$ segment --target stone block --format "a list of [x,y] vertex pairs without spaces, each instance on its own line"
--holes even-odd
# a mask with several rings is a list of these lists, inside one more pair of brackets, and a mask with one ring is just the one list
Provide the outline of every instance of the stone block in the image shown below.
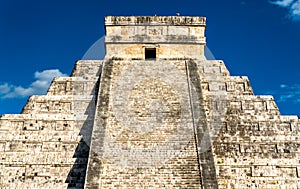
[[278,171],[276,167],[277,166],[262,166],[256,165],[251,167],[252,171],[250,172],[252,172],[252,176],[255,177],[276,177],[278,173]]

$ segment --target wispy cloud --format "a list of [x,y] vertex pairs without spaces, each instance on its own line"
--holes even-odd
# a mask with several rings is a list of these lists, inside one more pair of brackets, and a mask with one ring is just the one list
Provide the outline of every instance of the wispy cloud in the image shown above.
[[283,7],[287,7],[291,5],[294,1],[295,0],[278,0],[276,1],[271,1],[272,4],[275,4]]
[[274,4],[284,8],[287,8],[289,11],[288,17],[292,19],[293,20],[300,20],[300,0],[278,0],[274,1],[268,1],[272,4]]
[[279,103],[280,102],[287,102],[287,101],[295,103],[300,103],[300,84],[286,85],[288,84],[281,84],[279,87],[279,89],[267,92],[275,96],[275,99],[277,99]]
[[57,69],[52,69],[50,70],[46,70],[39,72],[38,71],[34,73],[34,75],[35,81],[30,84],[29,87],[17,86],[12,84],[6,83],[4,83],[0,84],[0,98],[4,99],[7,98],[22,98],[27,97],[33,95],[39,95],[44,94],[46,93],[49,86],[54,77],[63,77],[68,75],[62,73]]

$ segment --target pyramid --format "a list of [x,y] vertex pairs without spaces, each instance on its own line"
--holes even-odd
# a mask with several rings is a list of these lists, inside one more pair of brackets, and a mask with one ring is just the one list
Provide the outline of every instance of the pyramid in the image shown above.
[[5,114],[0,117],[0,188],[223,188],[300,188],[299,136],[300,124],[298,116],[282,116],[272,96],[255,96],[247,76],[231,76],[222,60],[207,60],[204,55],[206,43],[205,35],[206,21],[205,17],[179,16],[105,16],[106,35],[105,40],[106,54],[104,60],[81,60],[76,62],[70,77],[60,77],[53,80],[47,94],[42,96],[31,96],[20,114]]

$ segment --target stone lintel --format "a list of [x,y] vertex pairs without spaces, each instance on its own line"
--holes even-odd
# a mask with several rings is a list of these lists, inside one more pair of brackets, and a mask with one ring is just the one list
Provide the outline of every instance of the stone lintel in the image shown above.
[[175,25],[182,26],[180,25],[189,26],[205,26],[206,24],[206,17],[192,16],[106,16],[105,19],[105,24],[106,26],[113,25]]

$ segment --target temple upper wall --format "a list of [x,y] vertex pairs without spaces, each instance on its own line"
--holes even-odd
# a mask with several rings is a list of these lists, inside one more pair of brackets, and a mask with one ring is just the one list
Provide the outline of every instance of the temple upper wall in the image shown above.
[[193,16],[106,16],[105,19],[105,24],[106,26],[113,25],[160,25],[176,25],[195,26],[205,26],[206,24],[206,19],[205,17]]

